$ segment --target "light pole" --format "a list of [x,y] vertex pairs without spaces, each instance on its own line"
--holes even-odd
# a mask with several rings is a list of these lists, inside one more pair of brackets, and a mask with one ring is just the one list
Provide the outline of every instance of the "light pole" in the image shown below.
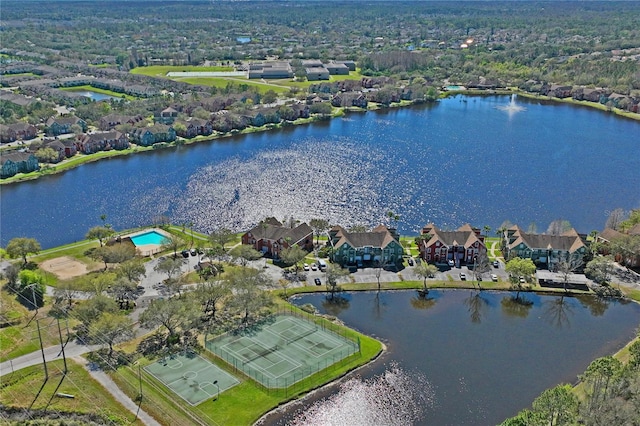
[[213,384],[216,386],[217,390],[216,396],[216,400],[218,399],[219,395],[219,389],[218,380],[214,380]]

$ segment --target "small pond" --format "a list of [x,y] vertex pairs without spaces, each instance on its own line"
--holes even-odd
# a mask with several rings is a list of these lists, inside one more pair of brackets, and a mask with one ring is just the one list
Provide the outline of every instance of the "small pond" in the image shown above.
[[323,294],[306,295],[295,299],[297,305],[311,303],[322,313],[335,315],[351,327],[383,340],[389,351],[341,386],[335,385],[288,409],[284,415],[270,416],[264,424],[354,424],[360,424],[356,418],[371,424],[388,424],[385,419],[396,419],[390,424],[445,425],[495,425],[526,407],[545,389],[560,383],[574,383],[593,359],[616,352],[631,339],[640,321],[640,306],[634,303],[623,303],[590,297],[561,297],[526,294],[529,305],[514,303],[511,293],[462,290],[430,291],[427,298],[420,298],[415,291],[348,293],[339,303],[328,302]]
[[104,100],[113,99],[117,100],[121,99],[121,98],[100,93],[89,90],[82,90],[80,91],[73,91],[73,92],[92,99],[96,101],[100,101]]

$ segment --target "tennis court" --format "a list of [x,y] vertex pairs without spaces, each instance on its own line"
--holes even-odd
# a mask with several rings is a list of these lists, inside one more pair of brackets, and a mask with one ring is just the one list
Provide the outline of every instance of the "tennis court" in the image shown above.
[[189,353],[185,354],[174,354],[143,368],[148,372],[185,400],[192,405],[196,405],[208,399],[217,398],[219,394],[239,383],[236,378],[195,353]]
[[322,327],[311,321],[291,315],[279,315],[272,316],[268,321],[250,328],[223,335],[206,342],[206,348],[232,365],[269,388],[285,388],[359,351],[357,343]]

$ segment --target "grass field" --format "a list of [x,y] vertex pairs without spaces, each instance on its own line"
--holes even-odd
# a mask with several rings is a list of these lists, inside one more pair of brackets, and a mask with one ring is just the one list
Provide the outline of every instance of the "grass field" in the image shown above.
[[138,67],[130,71],[132,74],[136,74],[157,77],[165,77],[168,72],[217,72],[234,71],[234,67],[216,66],[211,67],[197,66],[179,66],[157,65],[154,66]]
[[[141,420],[134,420],[134,416],[118,402],[96,381],[89,374],[80,364],[69,359],[67,360],[68,370],[67,375],[57,392],[75,396],[71,398],[58,397],[54,395],[55,389],[62,377],[63,369],[63,360],[48,362],[49,379],[34,404],[33,409],[44,409],[51,398],[51,403],[47,409],[51,411],[72,412],[99,415],[106,424],[126,425],[131,424],[142,425]],[[45,378],[42,365],[36,365],[2,376],[2,392],[0,392],[0,403],[8,407],[27,408],[35,398]]]

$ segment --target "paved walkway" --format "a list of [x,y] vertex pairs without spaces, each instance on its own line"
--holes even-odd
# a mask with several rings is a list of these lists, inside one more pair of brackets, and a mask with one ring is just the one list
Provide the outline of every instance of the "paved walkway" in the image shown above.
[[105,372],[98,368],[94,368],[92,364],[88,363],[85,358],[79,356],[71,358],[75,361],[82,365],[86,369],[93,379],[97,381],[120,403],[133,414],[137,416],[145,425],[156,426],[161,426],[156,420],[143,410],[132,400],[121,391],[117,385]]
[[[42,363],[42,352],[38,350],[22,356],[0,363],[0,375],[4,375],[24,368]],[[86,345],[80,344],[74,341],[69,341],[65,347],[65,354],[67,358],[77,357],[86,353],[99,349],[101,345]],[[47,362],[62,359],[61,346],[55,345],[44,349],[45,358]]]

